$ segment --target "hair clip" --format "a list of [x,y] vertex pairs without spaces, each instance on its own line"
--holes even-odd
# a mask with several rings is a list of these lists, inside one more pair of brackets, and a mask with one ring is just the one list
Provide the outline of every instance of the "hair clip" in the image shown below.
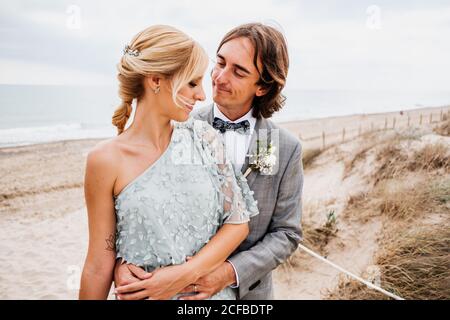
[[137,49],[133,50],[131,49],[129,45],[126,45],[123,51],[123,54],[127,54],[135,57],[139,56],[140,53]]

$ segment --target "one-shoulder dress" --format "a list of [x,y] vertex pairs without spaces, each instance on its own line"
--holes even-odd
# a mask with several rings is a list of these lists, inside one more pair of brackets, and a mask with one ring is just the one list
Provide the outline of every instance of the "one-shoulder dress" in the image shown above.
[[[193,256],[211,239],[223,224],[238,224],[248,222],[250,218],[258,214],[257,202],[253,199],[253,192],[249,189],[246,179],[227,159],[222,138],[215,129],[206,122],[190,118],[185,122],[174,122],[173,130],[170,142],[167,148],[159,158],[141,174],[127,185],[115,198],[116,228],[116,255],[124,262],[143,267],[148,272],[166,266],[185,263],[187,256]],[[227,287],[212,297],[212,299],[236,299],[235,289]]]

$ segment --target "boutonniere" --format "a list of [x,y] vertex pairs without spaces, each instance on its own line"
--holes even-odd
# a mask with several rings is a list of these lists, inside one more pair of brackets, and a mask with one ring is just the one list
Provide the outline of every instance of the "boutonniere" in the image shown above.
[[244,174],[244,178],[248,176],[252,170],[257,171],[265,175],[270,175],[272,172],[277,160],[275,153],[275,147],[270,142],[267,148],[264,147],[260,147],[260,142],[258,139],[257,142],[256,154],[249,155],[250,158],[249,161],[250,164],[249,167]]

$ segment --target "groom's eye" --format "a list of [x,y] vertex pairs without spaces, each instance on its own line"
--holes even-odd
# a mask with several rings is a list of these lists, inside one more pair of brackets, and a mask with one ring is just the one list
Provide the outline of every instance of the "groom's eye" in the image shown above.
[[234,71],[236,72],[234,72],[237,77],[239,78],[243,78],[245,76],[242,74],[237,70]]
[[197,83],[191,81],[190,83],[189,81],[189,85],[191,88],[195,88],[197,85]]

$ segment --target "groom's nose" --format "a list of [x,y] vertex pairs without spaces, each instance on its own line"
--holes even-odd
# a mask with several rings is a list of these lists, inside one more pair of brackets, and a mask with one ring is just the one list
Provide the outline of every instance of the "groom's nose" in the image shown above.
[[223,84],[227,82],[228,81],[228,77],[226,68],[222,69],[219,69],[213,78],[217,85],[218,84]]

